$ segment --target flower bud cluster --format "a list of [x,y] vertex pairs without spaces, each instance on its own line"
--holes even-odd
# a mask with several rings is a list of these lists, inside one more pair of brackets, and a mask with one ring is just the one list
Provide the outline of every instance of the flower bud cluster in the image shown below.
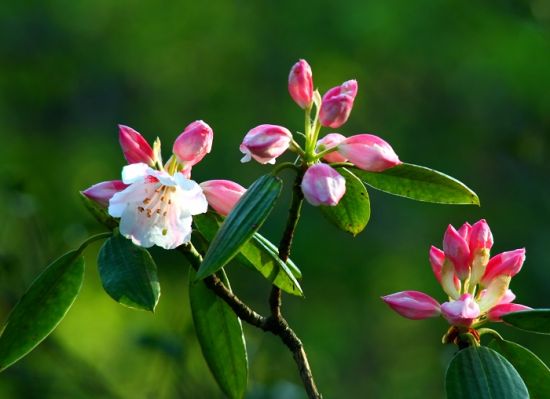
[[133,129],[123,125],[119,125],[119,139],[123,153],[129,164],[122,169],[122,179],[98,183],[83,191],[82,194],[106,209],[110,216],[120,218],[119,226],[121,234],[130,239],[136,244],[145,247],[157,245],[169,250],[190,241],[192,216],[206,212],[209,206],[224,217],[228,214],[246,190],[238,184],[227,180],[211,180],[198,184],[191,179],[191,168],[201,161],[212,149],[213,132],[209,125],[202,121],[195,121],[187,126],[174,142],[172,156],[163,166],[159,140],[151,147],[144,137]]
[[[358,134],[347,138],[340,133],[332,132],[319,139],[319,134],[322,127],[337,129],[346,123],[351,112],[358,89],[357,80],[349,80],[327,91],[322,98],[314,88],[311,66],[304,60],[299,60],[291,69],[288,81],[288,89],[291,97],[299,107],[305,110],[306,116],[304,149],[295,141],[291,132],[286,128],[278,125],[264,124],[255,127],[246,134],[239,149],[244,155],[241,162],[247,162],[253,159],[262,164],[274,164],[277,158],[289,150],[298,153],[300,160],[299,164],[305,169],[302,185],[302,189],[305,199],[314,206],[335,206],[345,194],[345,180],[331,164],[345,163],[370,172],[380,172],[400,164],[401,162],[391,146],[381,138],[371,134]],[[312,111],[315,107],[314,117],[312,121]]]
[[487,321],[499,322],[504,314],[517,311],[531,309],[526,306],[514,303],[515,296],[509,288],[511,278],[520,271],[525,259],[525,249],[519,249],[502,253],[490,258],[490,250],[493,245],[493,237],[489,227],[485,220],[481,220],[472,225],[466,223],[457,230],[449,224],[443,239],[443,251],[432,246],[429,252],[429,258],[435,277],[449,297],[449,301],[440,304],[434,299],[426,294],[415,291],[405,291],[385,296],[381,298],[394,310],[402,316],[412,319],[421,319],[442,315],[451,325],[461,327],[477,327]]

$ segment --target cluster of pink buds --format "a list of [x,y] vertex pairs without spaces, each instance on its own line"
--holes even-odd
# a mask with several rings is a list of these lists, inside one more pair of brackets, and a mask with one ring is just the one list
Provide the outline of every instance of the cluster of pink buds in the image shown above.
[[526,306],[513,303],[515,296],[509,288],[511,278],[520,271],[525,259],[525,249],[519,249],[501,253],[491,258],[490,251],[493,244],[493,237],[486,220],[481,220],[472,225],[466,223],[457,230],[449,224],[443,239],[443,251],[433,246],[429,252],[429,259],[435,276],[450,299],[441,305],[429,295],[416,291],[404,291],[389,295],[382,298],[390,307],[402,316],[412,319],[422,319],[442,315],[451,325],[461,328],[476,328],[487,321],[500,322],[502,315],[512,312],[531,309]]
[[[332,132],[319,139],[321,127],[336,129],[346,123],[351,112],[358,89],[357,81],[350,80],[327,91],[323,97],[314,89],[311,66],[304,60],[299,60],[291,69],[288,81],[288,88],[291,98],[306,112],[306,121],[304,133],[305,141],[303,148],[295,141],[292,134],[287,128],[277,125],[265,124],[255,127],[246,134],[239,148],[243,154],[242,162],[247,162],[253,159],[262,164],[275,163],[276,159],[288,150],[295,152],[299,155],[306,170],[303,178],[302,189],[305,199],[313,205],[336,206],[345,193],[345,180],[330,163],[352,166],[371,172],[380,172],[400,164],[400,160],[390,145],[381,138],[371,134],[360,134],[345,138],[341,133]],[[312,118],[313,107],[315,111]]]
[[122,180],[108,181],[96,184],[81,193],[89,199],[106,208],[110,216],[120,219],[119,227],[120,233],[142,247],[157,245],[166,249],[171,249],[190,241],[192,216],[206,212],[209,206],[225,217],[236,204],[246,190],[236,183],[226,180],[211,180],[198,184],[191,179],[191,170],[194,165],[200,162],[212,148],[213,132],[209,125],[202,121],[195,121],[186,127],[173,143],[173,154],[164,165],[162,161],[160,143],[157,138],[152,148],[140,133],[127,126],[119,125],[119,141],[128,164],[122,169]]

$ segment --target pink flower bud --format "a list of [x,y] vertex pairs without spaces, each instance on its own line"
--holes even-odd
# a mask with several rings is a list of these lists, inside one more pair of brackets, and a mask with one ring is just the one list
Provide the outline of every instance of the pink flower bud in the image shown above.
[[446,302],[441,305],[441,312],[444,318],[452,325],[469,327],[473,323],[475,319],[479,317],[481,312],[479,306],[476,302],[471,294],[465,292],[458,300],[454,301]]
[[382,297],[382,300],[390,306],[395,311],[402,316],[410,319],[417,320],[438,316],[440,313],[440,306],[438,302],[428,295],[418,291],[404,291]]
[[357,167],[366,171],[379,172],[402,163],[390,145],[382,139],[374,135],[368,134],[359,134],[347,138],[339,144],[338,149],[339,154],[346,158]]
[[289,75],[288,86],[289,92],[294,101],[303,109],[310,107],[312,103],[313,93],[313,85],[311,68],[305,60],[301,59],[292,67]]
[[508,304],[503,304],[497,305],[490,310],[487,315],[489,320],[495,322],[502,322],[501,316],[509,313],[521,311],[531,310],[533,309],[525,305],[510,303],[506,303]]
[[[335,147],[347,138],[339,133],[329,133],[317,142],[316,148],[316,152],[320,152],[330,148]],[[332,163],[337,162],[345,162],[348,160],[337,151],[334,151],[323,156],[323,159],[327,161]]]
[[241,152],[246,155],[241,160],[241,162],[248,162],[252,158],[262,164],[270,163],[274,164],[276,159],[288,149],[292,136],[289,130],[281,126],[265,124],[256,127],[249,131],[244,138],[242,143],[239,148]]
[[357,84],[356,80],[345,81],[341,86],[335,87],[331,89],[323,96],[319,116],[320,124],[326,127],[337,128],[343,125],[347,120],[351,112],[356,94],[357,94]]
[[101,205],[101,206],[108,207],[109,201],[113,195],[123,190],[129,186],[118,180],[113,181],[109,181],[98,183],[81,192],[84,195],[91,200]]
[[483,219],[477,222],[472,226],[469,241],[470,253],[474,254],[478,251],[484,249],[490,250],[493,245],[493,237],[490,229],[486,221]]
[[[442,272],[443,266],[445,259],[445,255],[443,251],[432,245],[429,252],[429,260],[432,267],[432,270],[438,282],[442,285]],[[459,291],[461,286],[460,281],[457,276],[453,272],[453,279],[454,285],[457,291]]]
[[463,280],[467,278],[469,274],[470,253],[467,241],[455,230],[453,226],[449,225],[445,233],[443,241],[443,249],[446,257],[453,263],[456,273],[461,280]]
[[432,267],[432,270],[438,282],[441,283],[441,273],[443,265],[445,259],[445,255],[443,251],[432,245],[429,252],[429,260]]
[[468,244],[470,240],[470,235],[472,230],[472,226],[467,222],[466,222],[458,229],[458,233]]
[[246,191],[246,189],[240,185],[234,182],[226,180],[211,180],[201,183],[200,185],[210,207],[211,207],[218,213],[223,216],[227,216],[234,207],[241,197]]
[[196,164],[202,160],[206,154],[210,152],[211,150],[213,138],[213,132],[209,125],[202,120],[198,120],[188,125],[184,130],[176,139],[173,146],[173,152],[180,163],[191,166]]
[[155,157],[153,150],[146,140],[144,139],[142,135],[133,129],[127,126],[119,125],[119,140],[124,156],[129,164],[138,163],[144,163],[153,166]]
[[487,287],[494,278],[503,275],[507,275],[511,277],[515,276],[520,271],[525,259],[525,249],[523,248],[501,253],[490,259],[485,270],[485,272],[481,280],[481,284]]
[[335,169],[326,164],[318,163],[308,168],[304,175],[301,186],[305,199],[311,204],[315,206],[323,205],[330,206],[336,206],[345,193],[346,189],[345,183],[345,178],[340,175]]

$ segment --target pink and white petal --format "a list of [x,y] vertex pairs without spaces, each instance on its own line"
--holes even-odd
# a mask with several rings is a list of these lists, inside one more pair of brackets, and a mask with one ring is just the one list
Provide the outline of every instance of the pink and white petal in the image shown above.
[[533,309],[525,305],[510,303],[505,304],[500,304],[492,308],[488,313],[488,320],[495,322],[502,322],[501,317],[506,314],[514,312],[529,310]]
[[123,183],[127,184],[131,184],[142,180],[149,175],[149,170],[152,170],[147,164],[143,163],[133,163],[135,164],[130,164],[123,167],[122,172],[122,179]]
[[174,199],[174,203],[181,204],[182,213],[186,216],[201,214],[207,212],[208,204],[206,197],[198,183],[192,180],[187,179],[182,175],[178,174],[175,178],[177,183],[176,191],[173,193]]
[[155,177],[162,185],[172,187],[176,185],[177,184],[175,178],[165,171],[160,171],[152,169],[149,171],[149,175]]
[[[130,204],[134,204],[136,209],[140,201],[146,198],[149,193],[154,191],[157,187],[159,183],[145,183],[139,184],[132,184],[125,189],[113,195],[109,201],[108,214],[114,217],[122,217],[124,211]],[[136,163],[131,165],[137,165]]]

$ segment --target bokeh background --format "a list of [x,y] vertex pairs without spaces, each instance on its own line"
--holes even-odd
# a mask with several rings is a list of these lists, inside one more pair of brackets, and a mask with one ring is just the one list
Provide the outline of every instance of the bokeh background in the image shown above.
[[[47,263],[102,228],[84,210],[77,192],[97,182],[117,178],[124,163],[117,141],[117,123],[131,125],[151,141],[159,135],[168,151],[174,138],[193,120],[205,119],[216,131],[213,152],[193,171],[196,181],[227,177],[247,186],[270,168],[255,164],[240,164],[238,146],[244,133],[260,123],[274,123],[301,131],[304,116],[288,95],[286,85],[289,68],[298,58],[306,58],[313,67],[315,84],[322,92],[352,77],[359,81],[359,92],[351,118],[339,131],[347,135],[371,131],[390,142],[402,160],[435,168],[460,179],[480,195],[482,206],[444,206],[415,202],[370,190],[373,216],[366,230],[355,239],[336,229],[313,207],[305,206],[292,257],[301,266],[307,299],[284,297],[284,312],[305,343],[318,384],[326,398],[443,398],[443,374],[454,349],[439,342],[448,325],[441,319],[413,322],[395,315],[378,299],[381,295],[408,289],[422,290],[443,301],[443,294],[430,271],[427,255],[430,244],[440,245],[446,225],[487,218],[495,237],[495,252],[527,247],[527,262],[512,284],[520,302],[535,307],[549,307],[550,265],[550,3],[546,0],[459,1],[411,0],[371,1],[177,1],[157,2],[86,0],[0,3],[0,316],[3,321],[12,306]],[[95,262],[99,243],[86,251],[87,271],[82,293],[61,326],[34,352],[0,375],[0,398],[222,398],[202,358],[190,318],[187,290],[187,263],[178,255],[155,249],[163,293],[155,315],[123,308],[102,292]],[[276,338],[245,326],[250,364],[249,399],[304,398],[292,357]],[[264,313],[269,287],[259,274],[236,267],[228,270],[236,292]],[[503,335],[524,344],[550,363],[549,337],[521,333],[504,326],[496,327]],[[277,242],[282,229],[289,196],[285,196],[261,232]]]

